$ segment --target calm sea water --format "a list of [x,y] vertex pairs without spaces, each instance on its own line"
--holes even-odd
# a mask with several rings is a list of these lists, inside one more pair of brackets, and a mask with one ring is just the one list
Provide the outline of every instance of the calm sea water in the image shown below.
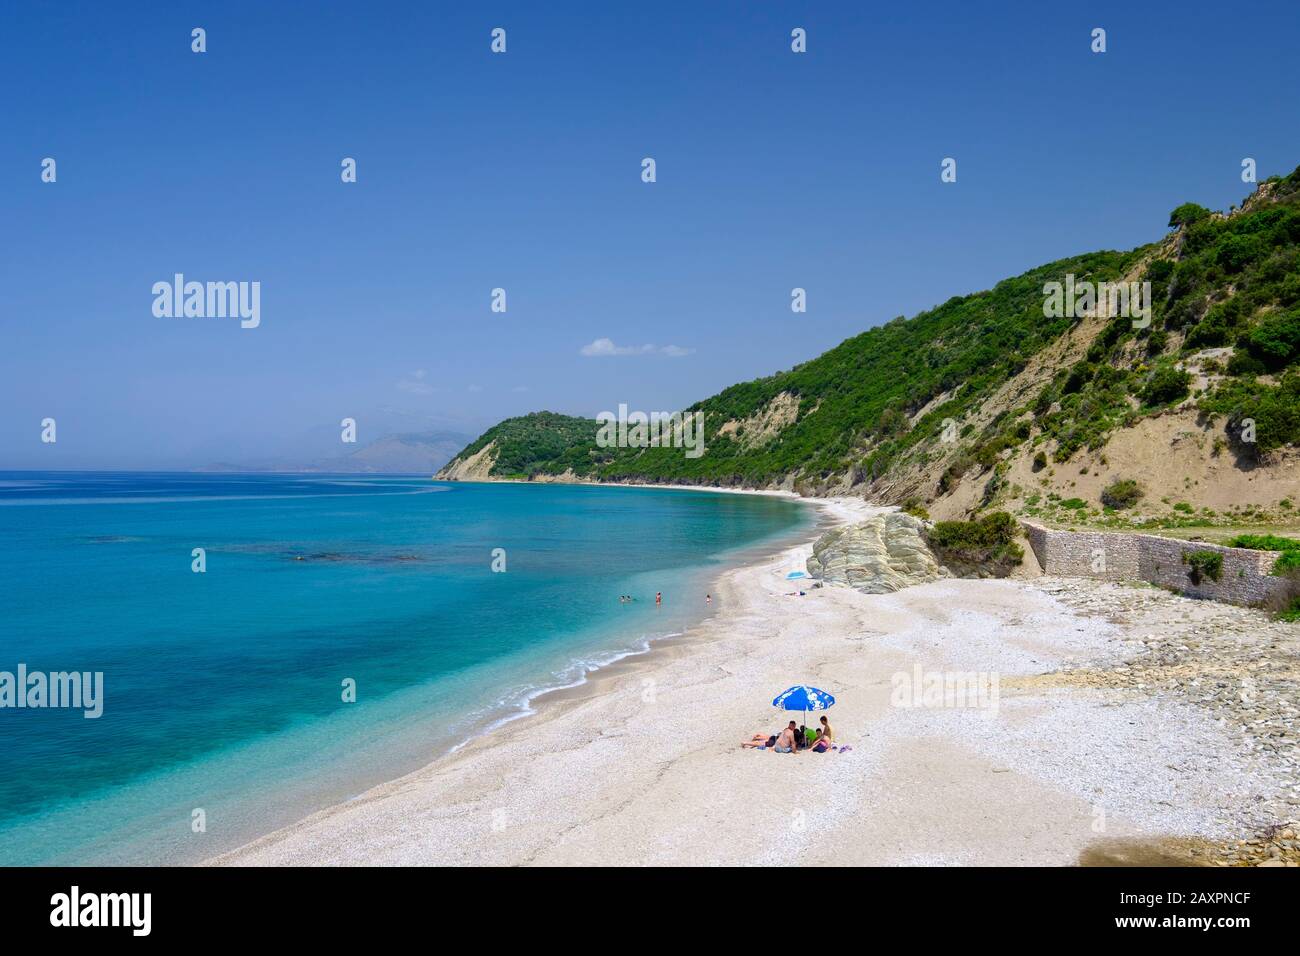
[[[88,720],[78,710],[0,708],[0,864],[187,862],[204,858],[422,764],[485,726],[524,711],[530,698],[700,619],[710,581],[723,566],[808,529],[812,518],[801,504],[773,498],[651,489],[435,483],[425,478],[0,472],[0,671],[103,671],[104,715]],[[191,571],[193,548],[206,548],[206,573]],[[490,570],[496,548],[505,549],[506,573]],[[342,702],[346,679],[356,681],[357,702]]]

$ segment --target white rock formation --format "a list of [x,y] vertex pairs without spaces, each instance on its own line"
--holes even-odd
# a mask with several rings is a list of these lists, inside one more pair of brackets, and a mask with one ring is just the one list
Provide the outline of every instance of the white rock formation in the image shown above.
[[947,576],[927,546],[922,533],[924,522],[899,510],[871,516],[864,521],[829,531],[817,540],[806,566],[809,575],[828,583],[846,584],[864,593],[887,593]]

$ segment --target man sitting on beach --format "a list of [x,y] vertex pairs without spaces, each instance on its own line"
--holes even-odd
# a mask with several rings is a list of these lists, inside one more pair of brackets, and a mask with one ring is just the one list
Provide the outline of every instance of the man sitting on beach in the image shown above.
[[797,732],[797,724],[792,720],[789,724],[781,733],[774,748],[777,753],[795,753],[797,746],[796,736]]

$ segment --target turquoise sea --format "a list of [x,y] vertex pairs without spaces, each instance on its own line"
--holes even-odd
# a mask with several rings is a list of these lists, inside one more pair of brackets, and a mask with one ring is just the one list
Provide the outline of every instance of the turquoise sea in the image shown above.
[[[580,681],[585,673],[687,627],[705,615],[705,594],[717,572],[809,531],[812,509],[785,499],[676,490],[516,484],[443,484],[421,477],[0,472],[0,671],[101,671],[104,676],[103,715],[89,720],[77,709],[0,708],[0,864],[184,863],[200,860],[424,764],[476,732],[522,713],[540,691]],[[206,572],[192,571],[194,548],[206,549]],[[343,702],[345,680],[356,681],[356,702]],[[505,573],[491,570],[497,548],[504,550]]]

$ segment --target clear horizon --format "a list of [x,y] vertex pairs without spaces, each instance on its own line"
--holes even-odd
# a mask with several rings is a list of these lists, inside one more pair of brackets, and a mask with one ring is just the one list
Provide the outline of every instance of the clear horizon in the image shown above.
[[[1300,131],[1291,119],[1300,84],[1289,64],[1300,9],[1266,2],[1247,15],[1190,4],[1138,9],[1107,2],[1084,11],[1012,4],[991,13],[955,3],[886,11],[796,3],[776,10],[732,1],[702,9],[674,2],[651,9],[497,4],[489,11],[415,4],[287,10],[256,3],[109,9],[81,3],[1,12],[8,96],[0,210],[11,236],[0,364],[0,470],[176,470],[338,456],[388,434],[450,430],[472,437],[502,418],[542,409],[594,418],[602,408],[681,409],[730,385],[787,369],[866,329],[1073,254],[1158,240],[1172,208],[1186,201],[1226,210],[1254,189],[1240,178],[1242,158],[1256,159],[1259,180],[1300,166]],[[260,320],[156,316],[154,286],[179,274],[199,282],[259,282]],[[341,419],[356,419],[358,445],[339,444]],[[940,183],[940,161],[957,159],[957,183]],[[793,287],[807,289],[808,312],[790,312]],[[807,53],[790,51],[792,28],[807,30]],[[1090,51],[1092,28],[1107,30],[1107,52]],[[57,420],[58,443],[40,441],[44,418]],[[507,52],[489,50],[494,27],[507,30]],[[191,52],[192,28],[206,29],[206,53]],[[641,182],[642,158],[656,159],[656,182]],[[343,159],[357,160],[357,182],[341,182]],[[41,181],[43,158],[56,159],[57,181]],[[494,288],[506,289],[507,311],[490,310]]]

